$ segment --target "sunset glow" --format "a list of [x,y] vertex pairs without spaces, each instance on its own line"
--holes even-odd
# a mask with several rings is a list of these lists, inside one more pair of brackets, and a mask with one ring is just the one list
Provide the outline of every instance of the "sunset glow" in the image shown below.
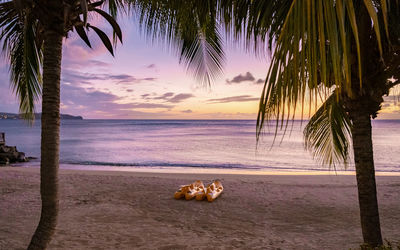
[[[203,86],[194,79],[185,69],[185,65],[179,64],[179,59],[173,49],[167,50],[165,44],[154,44],[150,41],[139,31],[139,27],[132,21],[128,21],[126,17],[121,23],[124,35],[123,44],[118,44],[114,59],[93,33],[90,37],[93,45],[93,49],[88,48],[80,38],[74,33],[66,40],[64,48],[61,91],[61,112],[76,115],[80,115],[86,118],[103,119],[256,119],[258,108],[258,103],[269,64],[269,58],[257,57],[250,52],[238,47],[226,46],[226,61],[224,74],[210,86]],[[18,102],[9,85],[9,78],[8,65],[2,62],[0,66],[0,112],[18,112]],[[399,110],[395,108],[398,104],[393,97],[389,97],[379,118],[396,119],[400,118]],[[40,113],[41,107],[39,102],[36,110]],[[299,113],[296,118],[301,118]]]

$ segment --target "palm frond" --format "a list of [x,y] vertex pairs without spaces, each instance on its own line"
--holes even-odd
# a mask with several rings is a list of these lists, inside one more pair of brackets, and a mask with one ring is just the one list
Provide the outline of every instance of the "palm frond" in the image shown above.
[[115,34],[119,39],[122,44],[122,33],[121,29],[115,19],[115,18],[110,15],[104,11],[103,10],[94,8],[93,11],[97,12],[98,13],[109,22],[109,23],[112,27]]
[[101,30],[98,28],[92,25],[88,24],[87,27],[93,29],[97,35],[98,35],[101,40],[103,44],[111,54],[113,56],[114,56],[113,47],[111,42],[107,35]]
[[234,41],[244,37],[245,48],[249,49],[253,48],[256,53],[260,52],[259,47],[263,51],[265,48],[266,41],[268,49],[272,49],[276,37],[278,37],[283,23],[293,1],[294,0],[271,0],[267,1],[261,0],[244,0],[240,1],[232,0],[219,1],[220,19],[225,25],[225,30],[233,36]]
[[[313,109],[310,104],[317,105],[322,93],[331,91],[332,86],[336,87],[338,96],[341,91],[352,97],[353,85],[352,66],[357,59],[358,71],[358,80],[362,83],[362,70],[359,34],[356,17],[356,10],[351,0],[326,0],[306,1],[294,0],[287,11],[283,21],[274,23],[282,23],[279,33],[271,30],[271,35],[276,37],[275,50],[271,62],[265,85],[260,102],[257,128],[259,136],[265,121],[274,118],[279,119],[283,122],[291,111],[293,114],[300,103],[302,111],[302,117],[307,100],[309,114]],[[376,10],[372,11],[370,7],[372,0],[363,0],[363,4],[371,18],[376,35],[377,45],[381,44],[379,23],[376,17]]]
[[126,0],[106,0],[106,4],[108,5],[108,10],[111,16],[115,19],[119,13],[127,13],[127,11],[134,2],[133,0],[132,1]]
[[[117,16],[122,14],[125,15],[130,14],[131,10],[135,4],[136,0],[106,0],[105,2],[108,7],[108,13],[104,12],[102,13],[98,11],[97,12],[103,16],[111,25],[113,28],[113,43],[115,47],[117,43],[117,39],[119,39],[122,44],[122,33],[120,30],[119,26],[116,21],[117,20]],[[95,8],[98,6],[92,6]],[[107,16],[110,15],[110,17]]]
[[21,15],[15,10],[12,2],[0,3],[0,26],[2,31],[0,35],[0,39],[3,44],[2,48],[10,63],[11,82],[12,88],[19,98],[19,111],[27,120],[32,120],[34,116],[35,106],[35,102],[38,101],[41,95],[41,88],[42,48],[36,44],[39,25],[37,21],[28,13]]
[[203,84],[209,84],[214,81],[223,70],[224,55],[221,38],[218,30],[214,27],[210,27],[210,31],[207,27],[203,32],[198,32],[192,36],[188,36],[185,34],[182,41],[180,57],[180,62],[184,62],[187,66],[188,71],[191,71],[196,79]]
[[[111,42],[108,36],[102,30],[90,24],[85,21],[80,20],[80,17],[77,17],[77,21],[74,24],[74,28],[77,33],[82,40],[91,48],[91,44],[88,37],[87,33],[90,29],[94,30],[101,40],[103,44],[111,54],[114,57],[114,51],[113,47],[116,47],[117,43],[117,38],[122,44],[122,32],[120,27],[116,20],[117,11],[125,10],[125,8],[129,8],[131,3],[124,0],[116,0],[114,1],[108,1],[109,8],[110,14],[101,9],[95,7],[101,7],[104,3],[104,1],[89,3],[87,7],[88,10],[95,12],[104,18],[111,25],[113,32],[113,38]],[[129,3],[125,6],[124,4],[125,2]]]
[[335,93],[333,93],[311,118],[304,130],[304,135],[305,145],[308,150],[312,152],[314,157],[320,162],[325,165],[326,165],[335,167],[343,162],[346,167],[349,157],[349,147],[351,139],[351,122],[343,107],[342,103],[338,99]]
[[190,0],[186,1],[176,0],[161,0],[159,1],[143,0],[137,2],[136,9],[141,29],[144,30],[147,37],[154,41],[165,41],[168,47],[172,47],[179,51],[180,62],[184,63],[187,67],[201,83],[205,83],[209,84],[222,73],[223,65],[225,56],[217,19],[217,14],[216,1],[202,1]]

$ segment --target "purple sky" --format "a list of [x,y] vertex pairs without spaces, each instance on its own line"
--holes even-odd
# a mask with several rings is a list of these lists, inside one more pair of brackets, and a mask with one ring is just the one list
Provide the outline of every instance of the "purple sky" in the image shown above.
[[[140,119],[256,119],[258,103],[269,62],[267,58],[258,58],[242,49],[231,46],[226,46],[227,57],[224,74],[209,87],[200,85],[192,76],[185,71],[185,66],[178,63],[178,58],[174,52],[167,50],[163,44],[154,44],[143,36],[134,22],[124,19],[121,23],[123,31],[123,44],[118,44],[114,59],[100,43],[98,38],[91,32],[90,36],[93,49],[88,48],[74,33],[65,41],[64,47],[61,89],[61,112],[75,115],[81,115],[85,118]],[[0,64],[0,112],[18,112],[18,106],[17,101],[9,86],[8,64],[3,60]],[[388,97],[389,101],[384,104],[383,118],[400,118],[400,113],[394,98]],[[110,35],[110,29],[104,25],[106,31]],[[37,110],[41,110],[40,103]]]

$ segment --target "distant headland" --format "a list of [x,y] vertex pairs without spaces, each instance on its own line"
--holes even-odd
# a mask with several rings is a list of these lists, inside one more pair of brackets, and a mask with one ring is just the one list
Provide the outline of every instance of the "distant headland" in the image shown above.
[[[0,112],[0,120],[3,119],[15,120],[19,119],[23,119],[23,116],[20,114],[10,113],[6,113]],[[60,118],[62,119],[77,120],[83,120],[83,117],[81,116],[75,116],[67,114],[60,114]],[[41,119],[41,113],[35,113],[35,119]]]

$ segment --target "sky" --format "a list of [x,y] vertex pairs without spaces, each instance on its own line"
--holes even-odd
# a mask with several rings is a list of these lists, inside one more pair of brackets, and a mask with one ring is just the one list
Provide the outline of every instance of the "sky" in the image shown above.
[[[93,49],[86,46],[77,35],[72,33],[64,41],[61,82],[61,112],[65,114],[80,115],[87,119],[256,119],[258,104],[269,63],[268,56],[258,57],[240,47],[227,42],[225,47],[226,57],[223,74],[209,86],[205,86],[198,82],[185,70],[185,65],[179,64],[179,59],[175,51],[162,44],[152,42],[143,35],[135,21],[125,18],[119,21],[123,32],[123,44],[118,44],[115,53],[115,58],[110,55],[93,31],[89,34]],[[1,58],[0,67],[0,112],[18,112],[18,102],[10,87],[8,65],[5,60]],[[380,116],[389,119],[400,119],[400,113],[398,103],[394,97],[388,97]],[[112,30],[105,23],[95,20],[95,24],[102,28],[110,35]],[[40,102],[37,104],[37,112],[41,110]]]

